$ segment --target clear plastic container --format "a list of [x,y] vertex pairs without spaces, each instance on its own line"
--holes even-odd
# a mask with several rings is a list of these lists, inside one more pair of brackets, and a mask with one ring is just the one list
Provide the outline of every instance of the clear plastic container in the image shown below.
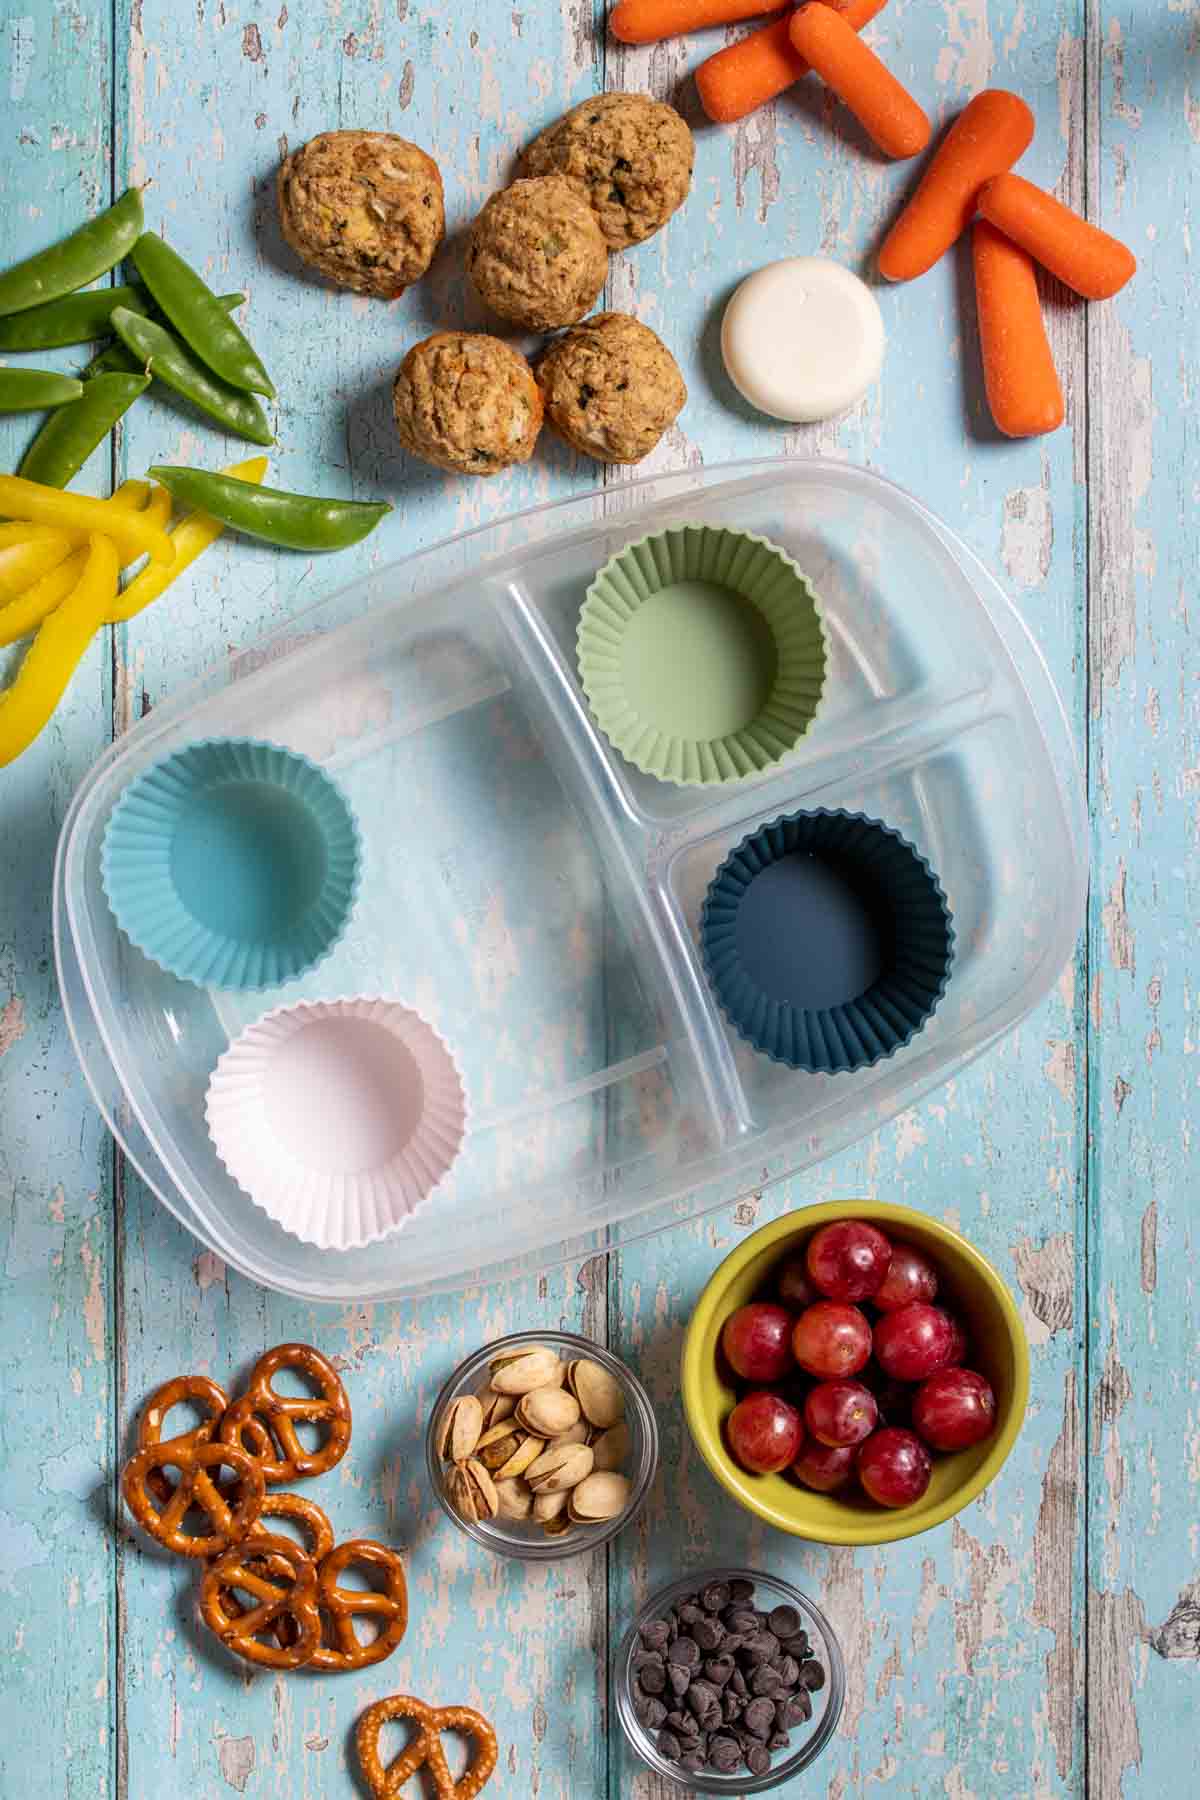
[[[1073,948],[1086,893],[1086,810],[1068,722],[1041,656],[1012,606],[973,555],[912,498],[874,474],[833,462],[775,459],[649,479],[536,509],[420,552],[330,596],[259,647],[230,658],[115,744],[84,781],[63,828],[55,872],[55,940],[64,1005],[84,1070],[110,1127],[149,1185],[210,1249],[256,1281],[309,1300],[391,1300],[528,1271],[644,1232],[824,1159],[914,1102],[1018,1022],[1049,990]],[[783,546],[805,569],[820,596],[831,642],[827,688],[818,721],[797,752],[763,776],[718,789],[668,787],[625,764],[594,727],[575,675],[577,613],[592,574],[631,538],[688,519],[757,532]],[[364,832],[364,872],[359,910],[334,954],[310,975],[268,995],[235,995],[189,987],[151,964],[120,935],[100,887],[100,843],[111,808],[132,777],[190,739],[251,733],[309,754],[342,783]],[[810,804],[864,811],[896,828],[929,859],[949,897],[958,942],[950,985],[933,1018],[904,1049],[872,1068],[833,1077],[795,1072],[752,1051],[727,1024],[703,975],[695,931],[707,884],[730,848],[764,820]],[[231,1181],[207,1138],[202,1101],[216,1059],[243,1025],[281,1002],[368,992],[414,1004],[454,1047],[469,1093],[472,1123],[459,1161],[435,1203],[394,1237],[358,1251],[323,1252],[282,1231]]]

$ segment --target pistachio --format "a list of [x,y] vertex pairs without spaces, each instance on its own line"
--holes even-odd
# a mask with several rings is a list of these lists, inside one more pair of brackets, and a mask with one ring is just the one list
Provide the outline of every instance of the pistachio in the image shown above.
[[499,1499],[490,1474],[480,1461],[473,1458],[454,1465],[448,1478],[447,1489],[451,1504],[464,1520],[475,1522],[496,1517],[499,1511]]
[[588,1444],[591,1440],[590,1431],[585,1421],[581,1419],[565,1432],[559,1434],[552,1439],[547,1447],[558,1448],[571,1445],[582,1444]]
[[621,1422],[605,1431],[597,1433],[591,1439],[594,1456],[594,1469],[599,1472],[620,1471],[628,1458],[631,1446],[628,1426]]
[[547,1440],[556,1438],[576,1425],[580,1419],[580,1405],[575,1397],[560,1387],[544,1387],[525,1394],[516,1408],[516,1421],[525,1430]]
[[534,1461],[538,1459],[546,1447],[543,1439],[530,1435],[523,1435],[518,1440],[516,1446],[504,1462],[495,1470],[495,1478],[507,1480],[524,1474]]
[[492,1364],[491,1386],[500,1394],[522,1396],[541,1387],[561,1385],[564,1373],[563,1366],[553,1350],[534,1345],[517,1353],[506,1354]]
[[534,1495],[532,1507],[532,1517],[544,1525],[566,1513],[569,1496],[567,1490],[539,1493]]
[[569,1490],[591,1473],[594,1459],[590,1447],[583,1445],[573,1445],[544,1451],[526,1471],[526,1478],[535,1492]]
[[518,1477],[499,1480],[494,1484],[498,1502],[498,1516],[509,1521],[522,1521],[528,1519],[533,1507],[534,1497],[527,1483]]
[[516,1402],[515,1396],[497,1393],[488,1381],[478,1392],[476,1396],[481,1406],[484,1431],[510,1417],[515,1410]]
[[550,1536],[564,1535],[570,1529],[571,1523],[566,1511],[548,1520],[543,1523],[543,1530],[545,1535]]
[[596,1523],[616,1518],[625,1508],[629,1501],[630,1483],[625,1476],[614,1472],[605,1471],[591,1473],[570,1492],[568,1504],[569,1516],[574,1523]]
[[485,1467],[494,1472],[504,1464],[517,1448],[524,1436],[515,1426],[515,1420],[504,1421],[487,1431],[478,1439],[475,1449],[475,1454]]
[[624,1396],[621,1386],[607,1370],[592,1359],[578,1359],[569,1365],[566,1376],[566,1385],[579,1401],[583,1413],[592,1425],[605,1430],[619,1423],[624,1416],[625,1408]]
[[457,1462],[464,1461],[473,1454],[479,1441],[483,1426],[483,1411],[478,1399],[471,1395],[462,1395],[453,1400],[446,1409],[439,1431],[437,1448],[442,1459]]

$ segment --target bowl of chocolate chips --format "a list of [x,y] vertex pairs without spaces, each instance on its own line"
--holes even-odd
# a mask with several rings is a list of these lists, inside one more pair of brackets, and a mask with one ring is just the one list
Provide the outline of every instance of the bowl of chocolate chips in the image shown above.
[[633,1620],[617,1656],[615,1687],[618,1716],[633,1750],[649,1768],[691,1793],[754,1794],[775,1789],[812,1765],[834,1735],[844,1700],[845,1676],[843,1657],[829,1621],[807,1596],[778,1577],[742,1569],[719,1569],[688,1576],[653,1597]]

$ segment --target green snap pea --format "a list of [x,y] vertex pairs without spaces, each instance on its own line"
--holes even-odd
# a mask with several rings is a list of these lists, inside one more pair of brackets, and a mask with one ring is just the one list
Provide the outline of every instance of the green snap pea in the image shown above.
[[183,466],[159,465],[149,471],[177,500],[210,514],[233,529],[285,548],[316,552],[343,549],[361,541],[392,509],[388,503],[371,503],[319,498],[251,484],[220,474]]
[[[81,373],[85,381],[95,374],[114,371],[127,373],[140,371],[141,365],[120,342],[116,340],[96,355]],[[149,299],[141,289],[112,289],[114,293],[131,292],[139,297],[139,304],[128,309],[146,316],[153,316]],[[246,297],[242,292],[220,296],[220,304],[230,312],[244,304]],[[105,329],[111,329],[111,316],[105,322]],[[36,315],[29,314],[22,317],[32,318]]]
[[[24,312],[0,319],[0,352],[21,352],[88,342],[107,337],[111,332],[111,312],[120,305],[135,313],[152,316],[155,310],[150,294],[141,286],[121,285],[71,294]],[[222,296],[219,303],[229,311],[244,302],[244,294]]]
[[59,242],[0,274],[0,316],[22,312],[80,289],[110,270],[129,253],[144,228],[141,189],[131,187],[109,210]]
[[146,232],[135,243],[130,257],[158,306],[194,354],[221,379],[236,388],[275,398],[276,390],[252,346],[201,277],[158,235]]
[[263,446],[275,442],[263,409],[255,397],[222,381],[197,360],[176,335],[149,318],[140,317],[123,308],[115,309],[111,322],[118,337],[148,375],[155,377],[233,433]]
[[132,404],[149,387],[149,377],[143,374],[102,373],[82,384],[81,397],[51,413],[30,446],[17,472],[21,477],[53,487],[65,487]]
[[83,385],[79,380],[55,372],[43,370],[2,368],[0,372],[0,413],[11,413],[55,407],[78,399],[83,394]]

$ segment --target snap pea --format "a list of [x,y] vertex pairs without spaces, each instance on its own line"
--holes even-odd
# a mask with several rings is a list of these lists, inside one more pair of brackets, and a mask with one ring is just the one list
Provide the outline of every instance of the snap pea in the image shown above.
[[149,471],[150,476],[164,485],[175,499],[203,511],[236,530],[286,548],[316,552],[342,549],[361,541],[391,510],[389,503],[370,503],[321,498],[248,484],[224,475],[183,466],[159,465]]
[[207,284],[174,249],[155,233],[145,233],[136,241],[130,258],[162,312],[192,351],[209,369],[231,386],[275,398],[275,389],[258,355]]
[[0,316],[22,312],[77,290],[110,270],[127,255],[144,228],[141,189],[131,187],[109,210],[57,243],[0,274]]
[[[153,316],[155,309],[149,293],[142,286],[118,285],[72,294],[0,320],[0,352],[21,352],[88,342],[107,337],[111,331],[111,312],[120,305],[135,313]],[[220,296],[219,304],[229,310],[243,303],[245,294]]]
[[46,370],[2,368],[0,372],[0,414],[43,409],[78,400],[83,391],[82,383],[74,378]]
[[28,449],[17,472],[22,477],[52,487],[66,487],[91,453],[149,385],[148,375],[111,372],[95,376],[82,385],[82,397],[52,412]]
[[264,446],[275,442],[261,405],[254,396],[228,385],[203,366],[174,334],[151,319],[140,317],[123,308],[117,308],[112,315],[113,329],[147,374],[156,377],[234,434]]
[[[118,341],[110,344],[93,358],[83,371],[82,377],[85,381],[95,374],[113,371],[129,373],[140,371],[142,364]],[[244,303],[246,297],[242,292],[219,296],[220,304],[228,311],[234,311]],[[153,313],[143,290],[128,290],[114,289],[113,292],[131,291],[143,296],[143,303],[128,309],[134,312],[153,317]],[[106,319],[105,329],[111,329],[111,316]]]

